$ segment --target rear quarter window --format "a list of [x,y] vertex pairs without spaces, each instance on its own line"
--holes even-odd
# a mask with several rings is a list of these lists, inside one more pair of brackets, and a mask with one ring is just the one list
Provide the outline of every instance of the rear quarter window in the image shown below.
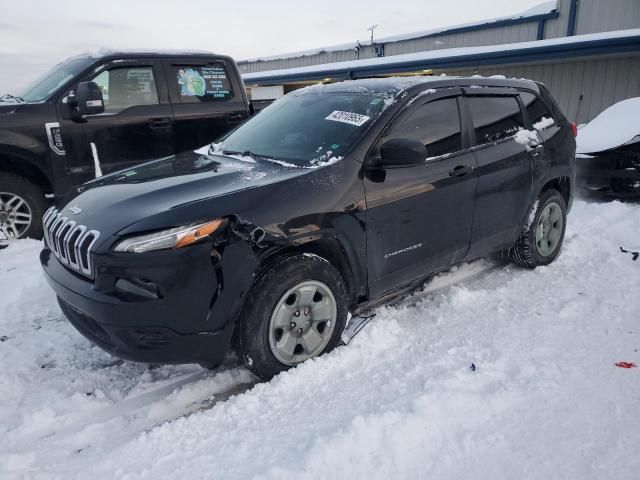
[[215,62],[204,65],[172,65],[172,74],[169,80],[177,91],[181,103],[190,103],[224,101],[232,98],[234,94],[228,72],[224,64],[220,62]]
[[544,102],[535,94],[528,92],[522,92],[521,97],[531,123],[533,125],[540,122],[543,118],[549,118],[554,119],[554,116]]

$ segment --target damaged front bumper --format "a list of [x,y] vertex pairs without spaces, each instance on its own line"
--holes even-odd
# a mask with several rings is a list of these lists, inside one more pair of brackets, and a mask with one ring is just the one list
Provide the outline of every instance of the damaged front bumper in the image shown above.
[[39,255],[47,281],[54,290],[65,315],[78,331],[102,349],[120,358],[149,363],[199,363],[213,366],[222,362],[229,348],[236,319],[252,282],[257,262],[250,247],[244,242],[216,248],[209,241],[186,248],[138,254],[105,254],[95,256],[96,275],[93,281],[83,277],[68,269],[46,248]]

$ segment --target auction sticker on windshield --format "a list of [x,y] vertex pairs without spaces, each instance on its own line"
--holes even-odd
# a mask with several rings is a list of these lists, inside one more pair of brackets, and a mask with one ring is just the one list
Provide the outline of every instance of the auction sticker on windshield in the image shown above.
[[327,120],[335,121],[349,124],[357,126],[360,126],[370,119],[371,117],[355,113],[340,111],[334,111],[325,118]]

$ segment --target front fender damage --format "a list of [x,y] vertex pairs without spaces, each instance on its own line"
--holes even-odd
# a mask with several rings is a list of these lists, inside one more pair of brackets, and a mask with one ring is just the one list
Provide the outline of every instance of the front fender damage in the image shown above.
[[211,298],[210,309],[207,321],[214,330],[226,327],[230,323],[235,323],[250,292],[264,252],[282,241],[279,237],[268,234],[266,229],[238,216],[228,216],[224,230],[214,237],[213,247],[211,251],[211,259],[215,273],[218,287]]

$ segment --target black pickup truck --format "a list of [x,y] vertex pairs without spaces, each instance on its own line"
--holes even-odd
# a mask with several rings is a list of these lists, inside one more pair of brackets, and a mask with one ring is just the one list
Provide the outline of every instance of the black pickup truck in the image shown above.
[[250,105],[237,67],[230,57],[206,53],[127,52],[103,51],[98,54],[77,56],[60,63],[17,95],[7,94],[0,96],[0,240],[25,237],[42,237],[41,218],[48,205],[47,197],[62,197],[70,187],[110,172],[205,145],[245,120],[250,114]]

